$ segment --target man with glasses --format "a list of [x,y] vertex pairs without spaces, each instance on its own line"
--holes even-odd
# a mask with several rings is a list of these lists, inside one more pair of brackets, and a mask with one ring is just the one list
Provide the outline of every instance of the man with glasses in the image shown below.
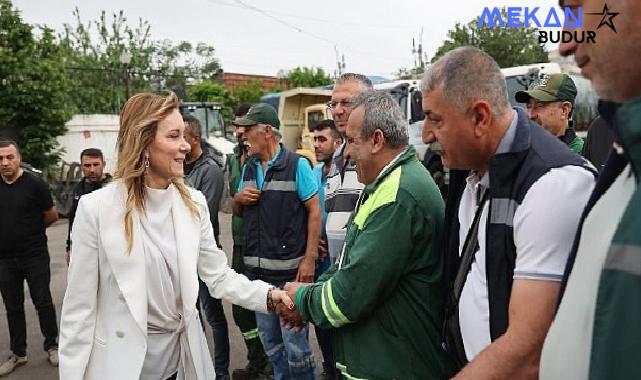
[[515,100],[520,103],[526,103],[529,118],[557,137],[569,147],[573,152],[581,154],[584,143],[583,139],[576,135],[571,124],[571,118],[573,111],[574,100],[577,94],[577,90],[573,80],[566,74],[552,74],[546,76],[534,87],[528,91],[520,91],[515,94]]
[[[321,241],[321,245],[327,245],[331,261],[334,262],[340,254],[344,240],[349,217],[354,209],[360,193],[364,186],[357,178],[356,167],[345,153],[346,143],[343,143],[335,152],[332,164],[327,177],[327,183],[325,189],[325,194],[327,218],[326,230],[327,234],[327,241]],[[371,81],[365,75],[350,73],[345,73],[339,77],[334,86],[331,100],[328,104],[337,130],[345,141],[348,119],[353,109],[355,99],[363,93],[373,89]]]

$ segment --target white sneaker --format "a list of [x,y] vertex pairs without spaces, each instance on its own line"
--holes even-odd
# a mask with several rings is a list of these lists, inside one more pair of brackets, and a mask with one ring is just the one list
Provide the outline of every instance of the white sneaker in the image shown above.
[[27,363],[27,356],[21,357],[14,354],[11,354],[5,362],[0,365],[0,376],[6,375],[14,371],[18,367]]
[[57,348],[52,348],[47,351],[48,353],[48,360],[51,365],[55,367],[58,367],[59,363],[59,359],[58,350]]

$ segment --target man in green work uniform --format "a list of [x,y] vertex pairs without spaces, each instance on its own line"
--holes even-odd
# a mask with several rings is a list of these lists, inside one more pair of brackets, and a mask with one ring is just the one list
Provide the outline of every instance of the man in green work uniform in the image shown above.
[[[442,336],[444,288],[442,280],[442,257],[440,253],[443,213],[443,201],[433,180],[417,159],[414,148],[408,145],[407,125],[397,103],[387,93],[369,92],[358,97],[348,121],[346,134],[348,155],[354,160],[359,182],[366,184],[349,222],[342,253],[335,264],[314,284],[289,283],[286,287],[301,318],[324,328],[334,328],[334,350],[337,367],[345,379],[433,379],[450,378],[454,369],[450,358],[441,346]],[[288,322],[296,325],[300,323],[293,314],[280,307],[278,311]]]

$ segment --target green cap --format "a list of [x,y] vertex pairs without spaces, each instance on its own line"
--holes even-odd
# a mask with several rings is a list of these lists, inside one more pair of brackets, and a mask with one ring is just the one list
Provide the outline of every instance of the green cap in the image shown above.
[[268,104],[264,103],[258,103],[250,108],[246,116],[242,119],[235,121],[234,125],[243,126],[251,126],[259,124],[266,124],[278,129],[280,125],[280,123],[276,109],[272,106]]
[[533,98],[538,101],[542,102],[565,101],[573,103],[577,94],[577,90],[574,81],[566,74],[551,74],[545,76],[528,91],[518,91],[515,95],[515,100],[520,103],[528,103],[530,98]]

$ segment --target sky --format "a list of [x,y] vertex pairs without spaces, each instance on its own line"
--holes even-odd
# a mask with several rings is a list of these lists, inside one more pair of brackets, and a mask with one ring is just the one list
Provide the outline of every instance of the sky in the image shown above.
[[276,75],[279,70],[289,70],[297,66],[320,67],[333,75],[337,67],[337,54],[345,57],[345,71],[392,77],[399,69],[413,67],[416,57],[412,52],[412,38],[418,44],[420,39],[429,60],[457,21],[465,23],[480,15],[484,7],[506,6],[541,7],[542,11],[557,6],[558,0],[448,0],[442,1],[412,0],[326,0],[320,1],[298,0],[182,0],[178,1],[138,0],[13,0],[14,6],[20,10],[24,21],[33,24],[46,25],[59,31],[65,23],[73,23],[73,9],[77,6],[84,21],[99,19],[101,10],[106,10],[108,14],[122,10],[133,27],[140,17],[151,24],[151,37],[155,40],[168,39],[174,41],[204,42],[215,47],[216,55],[225,71],[249,74]]

